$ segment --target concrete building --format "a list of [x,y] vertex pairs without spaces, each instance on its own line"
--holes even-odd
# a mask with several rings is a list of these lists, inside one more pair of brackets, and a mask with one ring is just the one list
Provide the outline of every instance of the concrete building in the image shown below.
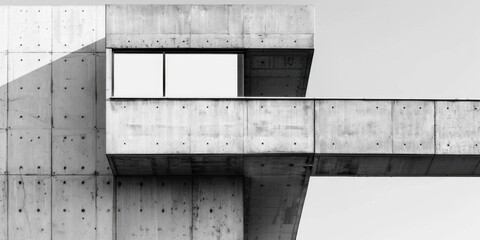
[[[314,12],[312,6],[218,5],[109,5],[105,6],[59,6],[49,7],[1,6],[0,12],[0,239],[295,239],[310,176],[475,176],[480,174],[480,102],[447,100],[354,100],[305,98],[314,45]],[[170,82],[169,57],[178,54],[212,54],[235,55],[236,69],[233,96],[215,98],[169,97]],[[161,90],[156,97],[130,96],[118,94],[123,75],[116,74],[123,58],[136,55],[161,56],[158,74]],[[144,78],[125,80],[141,82]]]

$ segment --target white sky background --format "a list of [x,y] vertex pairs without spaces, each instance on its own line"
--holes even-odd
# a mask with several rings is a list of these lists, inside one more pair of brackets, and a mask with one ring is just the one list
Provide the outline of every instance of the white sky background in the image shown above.
[[[315,4],[316,18],[315,53],[307,95],[313,97],[366,98],[480,98],[480,1],[476,0],[283,0],[204,0],[200,1],[188,0],[107,0],[46,0],[42,4],[95,4],[112,3],[215,4]],[[476,178],[312,178],[310,184],[297,240],[341,239],[372,240],[478,239],[478,229],[480,225],[480,180]],[[41,4],[35,0],[0,0],[3,4]]]

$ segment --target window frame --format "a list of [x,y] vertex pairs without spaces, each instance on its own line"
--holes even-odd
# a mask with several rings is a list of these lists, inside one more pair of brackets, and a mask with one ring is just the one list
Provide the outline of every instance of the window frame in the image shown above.
[[166,98],[170,98],[166,94],[166,54],[237,54],[237,97],[244,97],[244,80],[245,56],[246,52],[245,50],[231,49],[111,49],[111,57],[110,55],[111,63],[110,69],[111,81],[110,85],[111,89],[111,94],[110,98],[128,98],[126,97],[115,97],[115,78],[114,74],[115,64],[115,54],[163,54],[163,92],[162,97],[127,97],[130,98],[147,99]]

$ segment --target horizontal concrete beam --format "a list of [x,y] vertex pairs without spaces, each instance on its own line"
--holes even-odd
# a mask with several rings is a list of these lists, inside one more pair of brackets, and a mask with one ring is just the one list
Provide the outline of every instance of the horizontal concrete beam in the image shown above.
[[313,48],[314,42],[314,6],[295,5],[151,5],[106,5],[106,40],[107,48]]
[[210,100],[198,99],[156,99],[146,100],[111,99],[107,101],[107,155],[155,154],[160,155],[190,154],[223,155],[238,154],[243,155],[270,154],[312,154],[325,156],[332,155],[432,155],[480,155],[480,101],[410,101],[348,100],[282,99],[257,99],[239,98]]

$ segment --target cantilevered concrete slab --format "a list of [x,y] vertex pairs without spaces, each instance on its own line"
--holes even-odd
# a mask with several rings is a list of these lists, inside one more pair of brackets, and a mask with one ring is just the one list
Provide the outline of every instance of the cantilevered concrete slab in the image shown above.
[[[169,171],[186,171],[193,174],[207,171],[208,167],[196,168],[197,163],[225,164],[224,173],[244,173],[248,175],[250,170],[261,171],[246,167],[245,158],[269,161],[276,157],[292,157],[293,165],[300,159],[315,158],[313,174],[326,175],[475,175],[480,153],[480,101],[465,101],[349,100],[293,99],[267,99],[237,98],[233,99],[158,99],[142,100],[112,99],[107,102],[107,153],[119,174],[149,173],[154,175],[160,166]],[[173,166],[168,162],[177,162]]]

